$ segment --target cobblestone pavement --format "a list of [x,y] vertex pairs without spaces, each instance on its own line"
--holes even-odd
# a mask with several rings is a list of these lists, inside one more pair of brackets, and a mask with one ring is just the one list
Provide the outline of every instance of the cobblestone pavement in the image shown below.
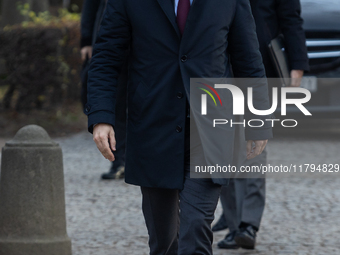
[[[110,163],[103,158],[97,150],[90,134],[83,132],[67,138],[56,139],[63,149],[66,193],[66,202],[68,235],[72,238],[73,248],[73,255],[141,255],[148,254],[148,238],[141,211],[141,195],[138,187],[125,184],[123,180],[113,181],[100,181],[100,175],[109,169]],[[249,251],[240,249],[235,251],[218,250],[216,243],[223,238],[226,232],[222,231],[215,234],[213,247],[215,255],[230,254],[263,254],[267,255],[284,254],[295,254],[336,255],[340,254],[340,178],[328,177],[328,175],[315,175],[315,178],[306,177],[284,178],[267,178],[267,202],[261,228],[258,235],[256,251]],[[340,147],[340,136],[329,138],[309,138],[291,137],[287,139],[278,138],[270,142],[268,146],[268,162],[272,164],[299,163],[340,163],[339,155]],[[216,219],[221,213],[221,207],[219,203],[216,213]]]

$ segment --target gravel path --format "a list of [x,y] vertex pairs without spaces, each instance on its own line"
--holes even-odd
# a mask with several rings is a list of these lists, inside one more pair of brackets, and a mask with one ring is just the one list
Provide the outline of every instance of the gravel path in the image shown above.
[[[66,195],[66,208],[68,233],[72,240],[73,250],[73,255],[148,255],[148,237],[141,210],[141,195],[138,187],[125,184],[123,180],[111,181],[100,181],[100,175],[109,169],[110,163],[101,156],[92,140],[92,136],[85,132],[68,137],[56,139],[63,148]],[[340,250],[340,180],[337,175],[319,174],[311,174],[306,177],[297,175],[293,178],[267,178],[267,202],[261,228],[258,234],[257,247],[253,252],[241,249],[233,251],[221,250],[217,248],[216,243],[223,238],[226,232],[222,231],[215,234],[213,247],[215,255],[229,254],[262,254],[266,255],[287,254],[310,255],[340,255]],[[268,144],[268,163],[275,165],[314,163],[339,164],[340,135],[316,135],[308,136],[299,134],[294,136],[288,135],[288,139],[279,136]],[[216,213],[217,220],[221,212],[221,207],[219,203]],[[0,139],[0,145],[4,144],[5,139]]]
[[[98,152],[90,134],[83,132],[68,138],[57,139],[63,149],[64,159],[66,194],[66,203],[68,232],[73,241],[73,255],[139,255],[148,254],[147,242],[148,238],[141,211],[141,197],[139,188],[125,184],[123,180],[113,181],[103,181],[99,178],[101,173],[107,171],[110,165]],[[300,177],[275,179],[270,177],[267,181],[267,203],[255,251],[240,250],[234,251],[219,250],[216,245],[217,241],[223,238],[226,233],[224,231],[216,233],[214,239],[214,254],[297,254],[336,255],[340,254],[340,219],[340,178],[328,177],[324,175],[317,178],[306,178]],[[290,162],[312,162],[331,163],[339,163],[340,139],[299,139],[293,138],[286,140],[279,138],[269,143],[268,150],[268,161],[272,164],[285,164],[284,157]],[[219,204],[215,215],[217,219],[221,212],[221,207]]]

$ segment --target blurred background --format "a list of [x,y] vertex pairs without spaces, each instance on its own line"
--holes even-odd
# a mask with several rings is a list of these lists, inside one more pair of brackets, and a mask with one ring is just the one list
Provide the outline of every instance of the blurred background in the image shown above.
[[[80,55],[80,23],[83,0],[0,0],[0,149],[23,125],[34,124],[42,126],[58,141],[63,149],[66,192],[66,204],[68,231],[73,241],[73,254],[81,255],[92,254],[100,255],[119,254],[148,254],[147,234],[140,208],[141,200],[139,188],[125,184],[123,180],[107,182],[100,180],[100,174],[110,168],[110,164],[101,156],[86,129],[86,118],[82,111],[80,73],[82,66]],[[313,96],[307,107],[314,116],[307,119],[295,108],[288,108],[288,117],[298,119],[300,125],[293,129],[275,128],[275,138],[268,144],[268,164],[303,163],[340,164],[340,136],[340,0],[301,0],[303,17],[311,68],[302,83],[302,87],[309,89]],[[338,239],[340,232],[339,216],[340,212],[340,179],[323,175],[322,178],[267,179],[267,202],[256,251],[230,251],[218,250],[214,243],[214,254],[340,254],[340,245]],[[218,233],[214,237],[216,242],[224,238],[225,232]],[[222,213],[220,204],[217,209],[216,218]]]
[[[22,126],[28,123],[35,123],[44,127],[50,134],[59,136],[72,132],[77,132],[84,129],[86,121],[81,109],[80,98],[81,89],[80,74],[82,63],[80,57],[80,23],[83,0],[0,0],[0,136],[11,136]],[[336,80],[320,80],[316,78],[340,78],[340,4],[338,0],[301,0],[302,14],[305,21],[304,26],[306,34],[311,68],[311,72],[306,74],[301,86],[309,89],[312,93],[312,99],[308,104],[308,108],[313,114],[313,121],[320,118],[324,121],[333,120],[340,117],[340,87]],[[289,116],[293,118],[303,118],[301,112],[295,107],[288,108]],[[305,120],[301,123],[307,122],[309,127],[309,120]]]
[[0,0],[0,11],[1,15],[0,24],[0,136],[12,136],[20,127],[28,123],[35,123],[44,127],[53,135],[61,135],[71,132],[76,132],[85,128],[85,121],[80,102],[80,73],[81,68],[80,51],[80,13],[83,0],[26,0],[20,1]]

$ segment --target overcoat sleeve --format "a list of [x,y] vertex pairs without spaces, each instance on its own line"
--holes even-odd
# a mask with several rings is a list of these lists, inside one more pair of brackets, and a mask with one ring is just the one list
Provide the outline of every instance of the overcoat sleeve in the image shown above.
[[299,0],[277,0],[277,12],[280,29],[284,36],[285,40],[285,48],[287,52],[290,64],[290,69],[309,71],[309,64],[307,52],[306,41],[305,34],[303,28],[303,20],[301,16],[301,6]]
[[[247,94],[246,87],[253,87],[253,104],[255,109],[260,110],[265,110],[269,109],[268,87],[266,79],[264,67],[256,33],[254,18],[253,18],[250,5],[249,0],[237,0],[236,3],[234,17],[230,29],[228,40],[229,45],[228,50],[233,71],[235,78],[252,78],[242,80],[240,87],[244,90],[244,94]],[[246,125],[245,135],[247,140],[263,140],[272,138],[272,133],[271,122],[265,121],[265,119],[269,119],[273,116],[258,116],[251,113],[246,105],[245,107],[245,118],[246,122],[251,119],[262,119],[265,123],[263,127],[250,127]],[[245,103],[247,100],[245,97]]]
[[91,46],[92,45],[94,29],[96,18],[100,3],[100,0],[85,0],[84,2],[81,19],[81,47],[87,46]]
[[125,8],[125,0],[109,0],[105,11],[104,16],[94,48],[88,75],[88,102],[85,108],[85,112],[88,117],[88,128],[89,132],[93,133],[93,125],[99,123],[105,123],[114,126],[115,122],[115,111],[116,99],[117,81],[124,61],[126,57],[127,50],[129,46],[131,34],[131,28]]

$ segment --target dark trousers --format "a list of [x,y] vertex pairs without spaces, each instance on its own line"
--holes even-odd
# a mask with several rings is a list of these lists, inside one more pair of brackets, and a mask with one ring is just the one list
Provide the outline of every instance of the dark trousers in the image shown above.
[[[233,176],[237,178],[231,178],[228,186],[224,186],[221,191],[221,196],[220,198],[223,209],[223,215],[225,218],[230,231],[238,230],[241,222],[250,224],[259,229],[265,205],[265,179],[263,175],[258,173],[248,174],[245,176],[241,173],[237,173]],[[246,160],[246,147],[247,143],[245,138],[244,127],[237,125],[235,129],[234,152],[233,165],[237,165],[238,169],[242,166],[255,166],[266,165],[267,161],[267,154],[266,149],[258,156],[250,160]],[[236,121],[241,122],[244,118],[237,116]],[[243,178],[245,177],[253,177],[251,178]]]
[[196,179],[190,178],[190,156],[201,155],[196,151],[203,149],[198,145],[190,148],[190,138],[188,128],[186,128],[185,172],[184,187],[182,190],[172,190],[166,189],[141,187],[143,197],[142,208],[149,236],[150,255],[190,255],[197,254],[208,255],[212,254],[212,250],[213,234],[211,230],[211,224],[214,219],[214,214],[220,193],[221,186],[213,183],[210,179]]
[[238,179],[231,179],[228,186],[223,187],[221,193],[221,201],[223,209],[223,216],[225,217],[228,227],[231,232],[238,229],[241,222],[249,224],[259,229],[265,205],[265,178],[240,178]]

